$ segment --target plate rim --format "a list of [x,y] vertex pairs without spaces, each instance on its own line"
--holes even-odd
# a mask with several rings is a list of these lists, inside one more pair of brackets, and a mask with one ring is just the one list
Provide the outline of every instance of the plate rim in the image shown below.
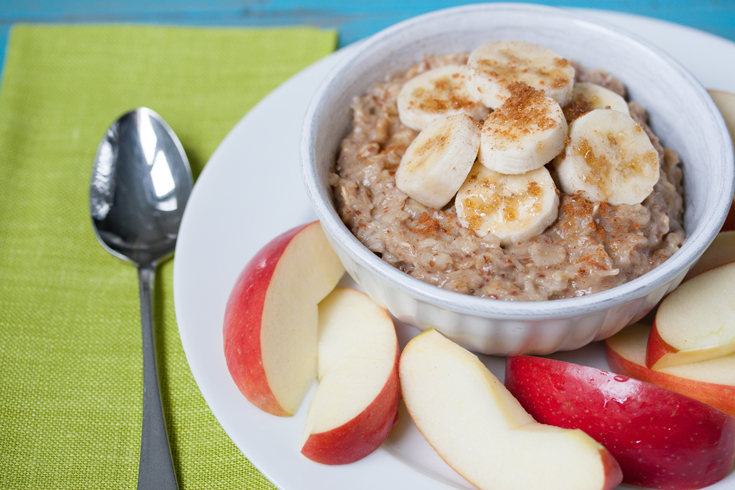
[[[212,394],[210,387],[201,385],[207,377],[201,370],[200,360],[197,356],[196,344],[192,345],[191,328],[183,303],[187,285],[181,283],[187,276],[185,261],[174,261],[173,282],[174,304],[179,334],[188,363],[198,388],[217,421],[237,447],[260,472],[272,483],[282,488],[281,484],[286,482],[277,470],[273,470],[272,465],[256,454],[259,450],[233,436],[232,421],[227,418],[231,415],[218,405],[216,396]],[[208,183],[215,174],[214,168],[218,167],[229,145],[236,139],[248,120],[258,114],[261,109],[281,97],[283,92],[289,89],[289,84],[331,63],[358,44],[354,43],[327,56],[298,73],[282,84],[256,104],[249,112],[242,117],[217,147],[200,174],[191,196],[197,196],[209,184],[199,185],[203,182]],[[710,33],[664,20],[626,13],[594,9],[570,9],[582,11],[598,16],[602,22],[611,23],[610,16],[619,20],[631,19],[660,26],[665,30],[680,30],[684,36],[693,36],[709,38],[711,42],[725,42],[734,47],[735,43]],[[397,465],[389,464],[391,460],[399,460],[382,448],[368,458],[348,467],[327,469],[338,474],[351,473],[353,467],[360,473],[370,474],[374,463],[384,470],[383,465],[387,463],[391,470],[398,470]],[[404,466],[411,471],[404,472],[404,476],[410,476],[409,483],[414,484],[422,484],[426,488],[446,489],[454,486],[446,482],[440,482],[401,462],[399,466]],[[177,245],[177,255],[189,245],[190,229],[194,211],[187,208],[183,218],[181,232]],[[390,484],[405,484],[403,478],[393,478]],[[288,490],[309,487],[293,486],[289,483]],[[189,206],[193,203],[198,207],[198,199],[191,199]],[[735,481],[735,474],[731,473],[727,479]],[[303,414],[306,410],[302,406],[299,411]],[[229,378],[225,383],[235,384]],[[294,417],[292,422],[297,421],[299,417]],[[300,431],[296,431],[296,436],[300,436]],[[323,485],[325,481],[321,480],[319,484]]]

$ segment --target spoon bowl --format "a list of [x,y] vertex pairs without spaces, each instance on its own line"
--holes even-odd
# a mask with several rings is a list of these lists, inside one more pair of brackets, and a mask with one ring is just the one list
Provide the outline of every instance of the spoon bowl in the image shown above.
[[185,206],[192,189],[192,176],[187,157],[176,135],[158,114],[147,108],[139,108],[122,116],[110,126],[98,149],[92,174],[90,193],[90,210],[95,231],[101,244],[113,255],[136,264],[149,264],[162,259],[173,253],[180,223]]
[[102,246],[115,256],[134,264],[138,270],[140,293],[143,342],[143,382],[144,386],[142,431],[138,489],[177,489],[176,477],[170,450],[161,400],[155,348],[154,295],[155,268],[159,262],[173,253],[182,216],[193,186],[193,181],[187,157],[176,135],[158,114],[147,108],[138,108],[122,116],[111,125],[97,150],[90,183],[90,212],[95,233]]

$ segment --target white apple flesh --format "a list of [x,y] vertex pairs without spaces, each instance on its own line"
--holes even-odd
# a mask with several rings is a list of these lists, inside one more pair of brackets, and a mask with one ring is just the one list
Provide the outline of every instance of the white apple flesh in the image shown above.
[[627,327],[614,336],[605,341],[608,362],[612,371],[624,375],[663,387],[706,403],[735,417],[735,353],[703,362],[684,364],[656,370],[649,369],[645,365],[646,346],[651,326],[637,323]]
[[708,92],[717,106],[723,117],[733,140],[735,140],[735,94],[720,90],[708,89]]
[[730,263],[700,274],[682,284],[664,299],[658,308],[647,345],[646,366],[652,369],[658,369],[671,366],[707,360],[735,353],[735,263]]
[[723,231],[718,234],[704,253],[685,276],[685,281],[702,273],[728,263],[735,262],[735,231]]
[[[709,93],[722,115],[728,128],[731,137],[735,144],[735,94],[729,92],[718,90],[708,89]],[[735,195],[733,195],[733,203],[721,229],[722,231],[735,230]]]
[[269,413],[281,416],[292,416],[316,375],[317,361],[317,305],[336,285],[344,273],[344,268],[326,238],[319,221],[291,229],[265,245],[244,268],[233,288],[226,307],[223,332],[225,356],[231,376],[240,390],[252,404]]
[[359,460],[377,449],[388,436],[397,419],[400,390],[398,375],[398,343],[393,322],[389,314],[363,293],[349,288],[337,288],[319,304],[318,376],[319,385],[309,408],[302,440],[302,454],[315,461],[325,464],[345,464]]
[[580,430],[566,430],[537,423],[508,391],[473,354],[447,339],[435,330],[428,330],[410,341],[402,353],[399,368],[403,397],[410,416],[426,440],[449,465],[471,483],[481,489],[504,490],[530,489],[559,490],[606,490],[614,488],[622,479],[620,467],[607,450]]

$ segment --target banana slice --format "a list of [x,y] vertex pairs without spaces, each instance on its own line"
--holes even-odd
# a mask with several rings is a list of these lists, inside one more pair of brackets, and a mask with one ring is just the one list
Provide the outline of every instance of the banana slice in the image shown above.
[[451,115],[440,116],[417,136],[407,149],[396,172],[396,184],[399,189],[423,205],[440,209],[452,199],[464,181],[477,157],[480,141],[480,130],[471,117],[463,113]]
[[641,203],[652,191],[659,178],[659,157],[644,129],[628,115],[611,109],[596,109],[580,117],[570,125],[569,142],[563,153],[558,156],[555,162],[558,177],[562,191],[568,194],[579,193],[591,201],[604,201],[614,205]]
[[423,130],[440,115],[449,114],[465,113],[477,120],[482,120],[490,111],[476,99],[471,97],[465,86],[465,81],[469,73],[466,66],[453,64],[430,70],[411,79],[404,84],[397,97],[397,103],[400,121],[405,125],[417,131]]
[[563,107],[568,103],[571,97],[576,72],[570,62],[547,48],[526,42],[514,41],[498,41],[484,44],[474,50],[469,56],[468,65],[470,71],[467,87],[485,105],[494,109],[501,106],[511,94],[508,87],[514,82],[522,82],[532,87],[545,92],[546,96],[554,99]]
[[616,93],[606,88],[596,84],[590,83],[576,83],[573,88],[573,92],[571,104],[576,104],[587,109],[585,112],[597,109],[612,109],[629,115],[629,109],[626,100]]
[[482,164],[476,163],[456,196],[455,203],[458,218],[464,227],[474,230],[478,236],[493,234],[499,238],[503,246],[519,242],[540,234],[555,221],[558,213],[559,200],[556,188],[548,170],[544,167],[519,175],[504,175],[485,168]]
[[568,128],[563,111],[557,102],[525,84],[516,82],[509,86],[512,94],[502,105],[485,119],[481,133],[481,142],[479,160],[487,169],[506,174],[521,174],[542,167],[560,153],[564,149]]

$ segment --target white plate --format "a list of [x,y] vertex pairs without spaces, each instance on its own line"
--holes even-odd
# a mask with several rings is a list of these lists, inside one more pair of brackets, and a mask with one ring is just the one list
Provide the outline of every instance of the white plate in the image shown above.
[[[223,355],[222,325],[226,299],[240,271],[258,249],[283,231],[315,218],[301,181],[298,152],[301,123],[310,98],[326,74],[349,47],[331,55],[294,76],[265,98],[238,123],[217,149],[197,181],[183,220],[174,263],[174,301],[181,340],[194,378],[213,413],[232,440],[257,468],[282,490],[300,490],[333,488],[382,490],[413,488],[430,489],[474,488],[446,465],[423,439],[405,414],[387,442],[370,456],[350,465],[331,467],[312,462],[300,454],[298,446],[311,393],[293,418],[281,418],[269,415],[252,406],[240,393],[229,375]],[[722,62],[735,59],[735,43],[686,27],[642,17],[603,11],[587,11],[598,16],[601,21],[617,24],[663,48],[697,76],[704,86],[735,92],[735,64]],[[601,344],[594,344],[576,352],[560,354],[554,357],[604,369],[608,368]],[[486,364],[502,380],[504,368],[503,358],[484,357]],[[735,484],[735,472],[709,489],[732,489]],[[399,336],[403,344],[418,331],[399,325]]]

